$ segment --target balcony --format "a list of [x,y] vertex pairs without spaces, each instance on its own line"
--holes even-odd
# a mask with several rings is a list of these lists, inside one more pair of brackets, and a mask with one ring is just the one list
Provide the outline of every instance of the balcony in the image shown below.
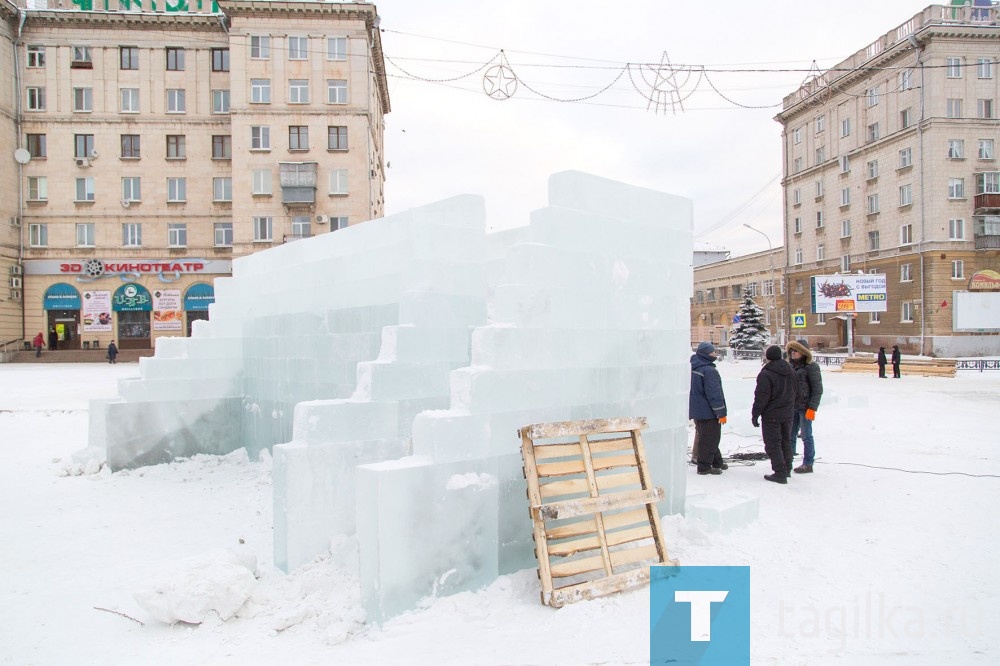
[[1000,212],[1000,193],[984,193],[982,194],[976,194],[974,198],[974,203],[975,213]]
[[1000,249],[1000,215],[986,215],[984,216],[978,216],[973,218],[973,231],[976,250],[983,250]]
[[279,167],[280,184],[282,191],[282,203],[287,206],[312,206],[316,203],[317,162],[280,162]]

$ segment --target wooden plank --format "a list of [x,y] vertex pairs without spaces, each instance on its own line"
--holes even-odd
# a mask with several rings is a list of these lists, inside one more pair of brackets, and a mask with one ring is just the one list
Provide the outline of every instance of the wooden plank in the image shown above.
[[546,460],[554,458],[569,457],[574,457],[578,458],[580,455],[579,443],[555,443],[553,444],[534,444],[534,454],[537,460]]
[[[596,535],[549,544],[549,552],[551,556],[568,556],[586,550],[593,550],[600,547],[600,541]],[[605,532],[605,541],[608,546],[616,546],[635,541],[652,538],[653,534],[651,527],[647,524],[643,526],[624,530]]]
[[[541,594],[543,599],[550,595],[552,590],[552,578],[549,566],[549,558],[544,523],[532,510],[533,531],[537,560],[539,564],[539,578],[542,588]],[[541,498],[538,491],[537,474],[533,452],[533,443],[528,437],[522,437],[522,452],[529,504],[529,509],[541,505]]]
[[[653,532],[654,542],[658,552],[659,562],[666,562],[670,559],[663,536],[657,504],[647,504],[646,509]],[[646,458],[641,433],[633,430],[632,435],[638,464],[639,472],[643,479],[642,485],[645,489],[649,483],[648,464]]]
[[[586,476],[589,486],[589,492],[592,498],[597,498],[600,493],[596,479],[587,436],[582,434],[580,437],[580,446],[586,469]],[[601,552],[601,556],[604,564],[605,575],[609,575],[613,574],[610,554],[605,536],[605,530],[602,517],[600,512],[593,517],[596,525],[596,539]]]
[[[580,478],[561,481],[554,481],[539,485],[540,496],[544,499],[548,499],[565,495],[578,494],[589,492],[589,485],[586,478]],[[598,488],[602,491],[633,485],[641,485],[641,480],[638,470],[630,472],[618,474],[603,475],[596,478]]]
[[600,470],[611,469],[617,467],[635,467],[638,463],[633,452],[628,455],[593,457],[593,466],[595,470]]
[[584,498],[568,500],[538,506],[538,516],[547,520],[553,520],[612,510],[660,501],[665,496],[661,487],[647,490],[640,490],[609,494],[594,498]]
[[[548,539],[552,540],[577,536],[594,532],[596,528],[593,518],[587,518],[555,527],[551,527],[546,530],[546,535]],[[612,514],[604,514],[604,520],[606,531],[642,522],[648,524],[647,511],[643,508]]]
[[569,474],[579,474],[585,472],[585,466],[581,458],[569,461],[552,463],[543,463],[537,464],[537,470],[539,477],[547,477],[564,475]]
[[542,603],[558,608],[570,603],[591,599],[639,587],[647,584],[650,576],[648,566],[613,575],[599,580],[570,585],[555,589],[548,595],[543,595]]
[[[604,561],[602,556],[596,556],[550,564],[550,570],[553,578],[567,577],[604,569]],[[651,559],[659,560],[657,547],[653,545],[644,547],[630,548],[610,552],[611,567],[615,567]]]
[[527,437],[532,440],[558,437],[564,437],[605,433],[623,432],[639,429],[644,429],[648,426],[646,417],[624,417],[618,418],[533,424],[523,427],[519,431],[522,437]]

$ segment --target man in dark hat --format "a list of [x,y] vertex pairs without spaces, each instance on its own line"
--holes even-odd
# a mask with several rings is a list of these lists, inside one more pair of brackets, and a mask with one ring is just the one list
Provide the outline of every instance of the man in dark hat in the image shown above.
[[716,352],[714,345],[710,342],[701,342],[690,360],[692,366],[689,399],[689,418],[695,421],[696,437],[698,442],[697,471],[698,475],[719,474],[729,467],[723,462],[719,447],[721,436],[721,427],[727,421],[727,409],[720,374],[715,366]]
[[793,462],[791,439],[791,427],[795,398],[794,372],[789,364],[782,357],[782,349],[776,345],[771,345],[765,352],[766,362],[757,377],[752,413],[752,423],[754,427],[761,427],[766,452],[771,462],[772,474],[763,476],[766,480],[785,485],[791,474]]
[[820,366],[814,362],[813,355],[806,340],[802,339],[787,344],[788,357],[796,378],[796,399],[791,434],[793,452],[795,456],[796,440],[800,433],[804,448],[802,464],[793,470],[797,473],[812,473],[815,456],[815,447],[813,435],[813,422],[823,394],[823,386]]

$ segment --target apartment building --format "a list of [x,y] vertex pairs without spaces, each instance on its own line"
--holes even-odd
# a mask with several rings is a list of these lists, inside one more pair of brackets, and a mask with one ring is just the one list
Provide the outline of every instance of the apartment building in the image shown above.
[[[903,352],[943,356],[1000,353],[1000,316],[992,329],[955,330],[955,294],[1000,281],[974,279],[1000,269],[1000,166],[996,160],[1000,132],[997,104],[1000,100],[1000,15],[997,7],[977,1],[975,6],[931,5],[787,97],[776,119],[783,127],[785,231],[786,306],[788,314],[807,313],[807,327],[800,333],[816,346],[845,346],[850,325],[855,349],[870,350],[898,343]],[[887,275],[887,311],[855,316],[849,313],[826,317],[811,315],[810,277],[859,272]]]
[[189,335],[192,322],[205,317],[214,297],[213,279],[230,274],[234,258],[378,217],[384,213],[384,116],[390,109],[375,5],[350,2],[259,2],[247,0],[181,0],[170,2],[119,0],[50,0],[48,9],[30,9],[0,0],[0,78],[0,149],[19,178],[2,180],[3,270],[11,282],[0,307],[3,340],[30,338],[38,331],[57,332],[59,349],[74,349],[117,340],[120,348],[150,348],[158,336]]

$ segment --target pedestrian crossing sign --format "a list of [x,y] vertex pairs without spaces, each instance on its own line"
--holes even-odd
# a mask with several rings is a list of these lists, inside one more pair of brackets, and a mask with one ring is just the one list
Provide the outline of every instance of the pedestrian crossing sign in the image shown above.
[[792,328],[806,328],[806,314],[792,314]]

